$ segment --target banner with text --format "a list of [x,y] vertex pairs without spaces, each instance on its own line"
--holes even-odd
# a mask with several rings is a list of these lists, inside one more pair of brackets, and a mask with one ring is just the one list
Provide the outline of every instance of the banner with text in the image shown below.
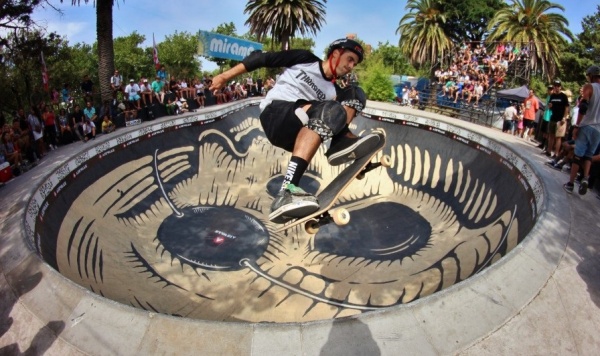
[[198,34],[199,40],[200,42],[198,50],[198,54],[212,57],[236,60],[240,61],[253,51],[258,50],[262,50],[263,45],[259,43],[249,41],[233,37],[200,30]]

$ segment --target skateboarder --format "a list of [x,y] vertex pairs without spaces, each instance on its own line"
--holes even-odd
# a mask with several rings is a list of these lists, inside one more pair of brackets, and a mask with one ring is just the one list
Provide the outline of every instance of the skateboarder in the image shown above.
[[324,61],[309,51],[303,50],[293,50],[277,52],[266,52],[256,51],[247,56],[242,62],[229,70],[215,77],[209,89],[214,91],[223,87],[235,77],[262,67],[276,68],[285,67],[277,82],[260,104],[261,113],[260,120],[267,137],[272,144],[292,153],[280,192],[273,202],[269,219],[276,223],[283,223],[289,220],[311,214],[319,209],[319,204],[315,196],[306,192],[298,186],[301,178],[322,142],[331,139],[331,143],[326,155],[331,165],[340,165],[354,160],[370,153],[379,142],[380,136],[376,134],[370,134],[363,137],[357,137],[349,130],[348,125],[358,112],[362,111],[366,102],[366,95],[357,85],[341,89],[335,84],[335,80],[351,72],[355,66],[363,60],[363,48],[359,43],[343,37],[330,44]]

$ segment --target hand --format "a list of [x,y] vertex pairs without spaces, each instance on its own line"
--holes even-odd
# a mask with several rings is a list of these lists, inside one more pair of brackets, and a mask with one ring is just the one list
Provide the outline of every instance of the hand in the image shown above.
[[213,77],[212,83],[209,88],[209,90],[213,92],[213,95],[218,90],[223,88],[226,84],[227,82],[227,78],[222,74],[216,75],[218,76]]

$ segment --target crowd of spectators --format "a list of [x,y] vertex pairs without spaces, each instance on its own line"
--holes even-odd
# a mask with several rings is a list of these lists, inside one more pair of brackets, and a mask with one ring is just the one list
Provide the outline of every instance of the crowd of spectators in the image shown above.
[[78,89],[73,90],[67,82],[61,89],[53,88],[49,95],[49,99],[32,106],[26,115],[25,109],[19,109],[13,116],[12,124],[5,123],[3,118],[0,147],[0,168],[9,165],[13,176],[17,176],[33,167],[48,154],[61,146],[77,142],[87,142],[95,139],[98,134],[109,134],[117,128],[117,117],[121,116],[120,122],[139,118],[139,112],[154,105],[164,106],[168,116],[192,111],[191,107],[202,108],[206,105],[207,97],[210,97],[211,103],[220,104],[253,96],[263,95],[275,85],[274,79],[270,77],[264,81],[248,76],[232,83],[218,92],[214,93],[207,91],[212,82],[212,76],[189,78],[169,76],[164,65],[157,70],[154,80],[144,78],[124,80],[117,69],[110,78],[110,86],[112,90],[112,100],[105,101],[98,107],[94,106],[94,99],[98,99],[94,83],[88,75],[83,76]]
[[494,44],[491,49],[481,42],[465,42],[450,55],[449,65],[439,67],[434,73],[435,82],[441,89],[441,94],[453,103],[464,102],[469,105],[478,106],[481,98],[494,86],[505,88],[505,80],[510,64],[518,60],[526,60],[529,56],[528,46],[522,46],[508,42],[499,42]]

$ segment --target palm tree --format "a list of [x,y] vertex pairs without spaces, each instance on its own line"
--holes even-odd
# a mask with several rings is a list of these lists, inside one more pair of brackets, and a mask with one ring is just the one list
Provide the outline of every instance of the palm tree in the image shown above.
[[432,63],[436,62],[439,58],[443,58],[445,53],[452,49],[452,43],[449,37],[445,32],[444,27],[446,20],[446,16],[441,10],[441,5],[439,0],[408,0],[407,4],[405,8],[408,12],[403,16],[399,23],[396,33],[400,35],[399,46],[402,52],[410,59],[413,64],[422,64],[428,61]]
[[310,34],[316,35],[324,21],[326,0],[249,0],[245,8],[244,13],[248,13],[249,17],[245,23],[250,26],[250,33],[256,35],[259,42],[265,37],[270,35],[274,41],[281,43],[281,49],[284,50],[290,49],[290,40],[298,31],[303,36]]
[[492,41],[496,40],[513,42],[518,45],[529,45],[530,61],[531,69],[535,70],[540,69],[549,79],[555,76],[559,59],[559,48],[567,43],[565,36],[573,41],[573,35],[568,28],[568,21],[563,15],[549,12],[554,9],[558,9],[564,12],[564,7],[546,0],[512,0],[512,5],[498,11],[488,26],[489,35],[487,40]]
[[[115,0],[94,0],[96,7],[96,25],[98,48],[98,58],[99,64],[98,73],[98,77],[102,102],[112,99],[112,93],[110,85],[110,78],[114,71],[114,58],[113,35],[113,8]],[[80,5],[81,0],[71,0],[72,5]],[[83,0],[86,4],[91,0]]]

